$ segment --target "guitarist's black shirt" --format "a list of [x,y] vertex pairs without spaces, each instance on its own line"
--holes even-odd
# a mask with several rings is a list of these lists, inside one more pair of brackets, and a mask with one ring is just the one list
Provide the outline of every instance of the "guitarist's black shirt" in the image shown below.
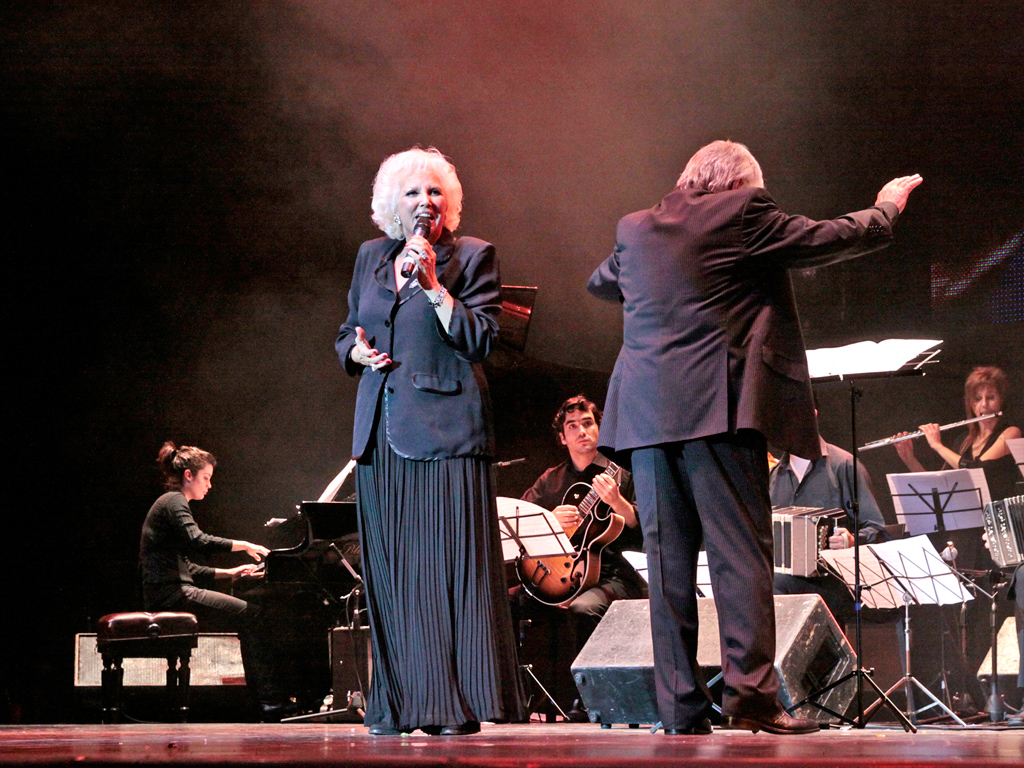
[[[561,505],[567,491],[577,483],[591,484],[594,477],[604,472],[606,467],[594,462],[582,471],[577,470],[571,461],[567,460],[543,473],[529,490],[521,498],[549,510]],[[639,598],[646,597],[646,584],[620,553],[624,550],[643,551],[643,537],[638,524],[634,529],[626,526],[618,538],[604,548],[601,560],[600,582],[615,580],[623,583]],[[636,509],[632,475],[626,469],[620,469],[618,477],[621,495]]]

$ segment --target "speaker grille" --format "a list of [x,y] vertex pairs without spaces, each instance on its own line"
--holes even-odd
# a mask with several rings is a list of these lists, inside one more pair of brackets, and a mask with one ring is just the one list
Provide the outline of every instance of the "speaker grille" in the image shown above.
[[[649,723],[657,721],[649,606],[648,600],[621,600],[612,605],[572,665],[572,670],[584,704],[603,723]],[[787,595],[774,597],[777,636],[775,666],[780,678],[780,699],[787,708],[837,680],[855,668],[857,656],[819,595]],[[697,658],[707,680],[719,673],[721,655],[718,631],[718,615],[713,599],[700,598],[698,602],[699,630]],[[818,699],[819,703],[836,712],[844,713],[856,694],[856,681],[851,679]],[[832,718],[828,713],[811,704],[804,704],[795,714],[825,722]]]
[[[246,685],[238,637],[232,633],[200,633],[198,639],[198,646],[192,652],[190,663],[191,674],[190,683],[191,687],[237,685]],[[97,649],[96,635],[92,633],[76,634],[75,651],[75,671],[74,686],[79,687],[99,687],[101,683],[102,658]],[[153,658],[125,658],[123,664],[125,686],[165,686],[167,663],[165,659]]]

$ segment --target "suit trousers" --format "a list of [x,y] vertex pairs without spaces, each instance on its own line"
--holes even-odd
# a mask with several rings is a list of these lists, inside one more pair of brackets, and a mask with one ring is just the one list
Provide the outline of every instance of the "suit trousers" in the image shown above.
[[771,511],[768,488],[767,446],[764,437],[755,430],[741,430],[735,433],[635,449],[631,459],[637,500],[648,554],[651,621],[658,709],[664,728],[690,728],[711,711],[711,697],[697,661],[698,627],[696,581],[698,554],[703,540],[707,552],[719,620],[724,685],[722,715],[770,715],[781,710],[777,698],[779,683],[774,667],[775,645]]

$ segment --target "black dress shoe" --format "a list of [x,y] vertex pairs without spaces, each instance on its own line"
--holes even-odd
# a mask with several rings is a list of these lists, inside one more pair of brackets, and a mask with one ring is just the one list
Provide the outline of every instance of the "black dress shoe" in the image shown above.
[[370,735],[379,736],[391,736],[400,735],[400,731],[394,727],[386,723],[377,723],[370,726],[368,730]]
[[445,726],[440,729],[439,735],[444,736],[455,736],[476,734],[480,732],[480,724],[475,721],[471,721],[457,725],[451,725]]
[[710,735],[713,731],[712,725],[710,719],[705,717],[700,721],[688,728],[665,728],[663,732],[667,735]]
[[755,733],[762,730],[769,733],[785,735],[806,734],[818,732],[819,728],[817,721],[809,719],[793,717],[781,709],[777,713],[766,715],[723,715],[722,728],[736,730],[749,730]]

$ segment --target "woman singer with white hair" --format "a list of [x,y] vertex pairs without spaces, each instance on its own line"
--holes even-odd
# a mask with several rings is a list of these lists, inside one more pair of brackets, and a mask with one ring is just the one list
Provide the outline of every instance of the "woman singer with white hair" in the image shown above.
[[522,696],[506,593],[491,467],[494,439],[489,396],[481,365],[496,341],[501,302],[498,264],[493,245],[471,237],[457,237],[463,190],[452,165],[438,150],[413,148],[384,160],[373,185],[372,220],[387,236],[364,242],[358,252],[348,299],[349,314],[334,344],[346,372],[360,378],[356,402],[352,454],[358,460],[356,475],[361,545],[373,650],[373,675],[364,720],[375,736],[419,729],[431,734],[458,735],[478,732],[480,721],[522,719]]

